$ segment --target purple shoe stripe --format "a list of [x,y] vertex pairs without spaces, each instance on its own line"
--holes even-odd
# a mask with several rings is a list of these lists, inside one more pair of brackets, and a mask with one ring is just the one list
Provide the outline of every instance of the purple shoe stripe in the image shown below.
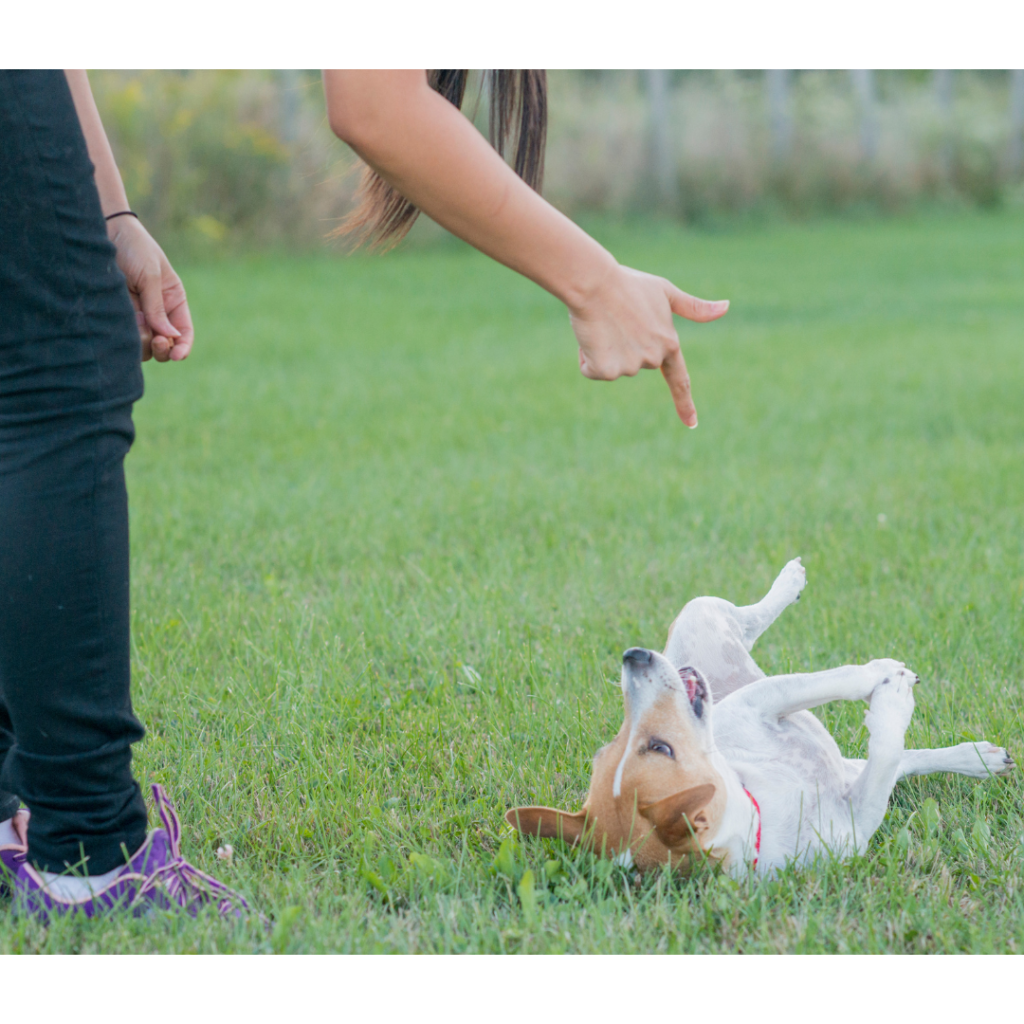
[[172,856],[176,858],[180,856],[181,825],[174,808],[162,786],[158,784],[152,784],[151,789],[154,800],[165,829],[169,837]]

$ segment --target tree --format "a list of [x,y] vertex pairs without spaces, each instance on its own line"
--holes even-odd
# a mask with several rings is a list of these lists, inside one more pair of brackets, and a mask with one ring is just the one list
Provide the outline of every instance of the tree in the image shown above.
[[280,139],[287,144],[293,144],[298,137],[298,124],[301,96],[302,84],[300,72],[296,70],[278,70],[280,107]]
[[646,70],[646,78],[649,103],[651,137],[652,176],[657,190],[659,204],[665,210],[675,210],[678,204],[678,185],[673,150],[669,111],[669,94],[670,74],[669,70]]
[[874,76],[873,70],[851,70],[852,83],[859,103],[861,116],[860,139],[862,160],[869,164],[875,162],[878,145],[878,128]]
[[1011,70],[1010,105],[1010,134],[1008,159],[1010,175],[1014,178],[1019,177],[1024,169],[1024,70]]
[[941,135],[939,153],[940,174],[944,181],[948,181],[952,173],[953,147],[952,117],[954,90],[954,74],[952,70],[934,70],[935,98],[940,111],[941,123]]
[[766,72],[772,152],[773,161],[778,165],[788,162],[791,154],[793,127],[790,105],[790,85],[791,71],[771,69]]

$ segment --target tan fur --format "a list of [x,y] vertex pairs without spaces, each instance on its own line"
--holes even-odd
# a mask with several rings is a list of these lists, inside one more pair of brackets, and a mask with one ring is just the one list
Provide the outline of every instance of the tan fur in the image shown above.
[[707,831],[708,819],[705,810],[715,793],[715,787],[710,784],[704,784],[666,797],[654,803],[638,807],[640,814],[651,822],[659,839],[668,847],[673,847],[680,842],[697,836],[700,831]]
[[[525,835],[562,838],[574,845],[580,843],[606,856],[616,856],[628,850],[640,870],[667,863],[687,871],[694,859],[705,856],[701,840],[714,834],[724,809],[725,791],[721,779],[703,749],[703,740],[688,714],[666,693],[642,714],[635,730],[628,713],[616,739],[595,756],[589,792],[583,810],[575,814],[546,807],[521,807],[508,811],[505,819]],[[676,755],[672,759],[646,749],[652,738],[670,743]],[[615,773],[625,753],[626,757],[619,797],[613,795]],[[631,734],[635,737],[628,753],[626,748]]]

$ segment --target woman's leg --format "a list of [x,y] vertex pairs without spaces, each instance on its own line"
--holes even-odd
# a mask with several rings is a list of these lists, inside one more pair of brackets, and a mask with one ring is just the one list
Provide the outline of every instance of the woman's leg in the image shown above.
[[106,232],[85,144],[62,72],[0,72],[0,396],[0,704],[0,756],[8,746],[0,775],[0,802],[16,794],[30,808],[29,860],[55,872],[86,859],[85,872],[98,875],[117,866],[144,841],[146,809],[131,770],[131,746],[144,732],[132,711],[129,693],[128,515],[122,462],[135,436],[130,409],[143,390],[135,317]]
[[[0,767],[4,762],[8,752],[15,742],[12,725],[6,707],[0,697]],[[18,811],[20,804],[20,799],[15,795],[0,789],[0,823],[8,820]],[[2,694],[2,681],[0,681],[0,694]]]

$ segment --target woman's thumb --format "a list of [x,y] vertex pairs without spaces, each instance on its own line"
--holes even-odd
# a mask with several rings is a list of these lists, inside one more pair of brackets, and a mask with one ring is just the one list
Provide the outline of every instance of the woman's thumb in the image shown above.
[[675,314],[695,322],[709,322],[724,316],[729,308],[729,300],[712,301],[701,299],[684,292],[670,284],[669,295],[670,307]]

